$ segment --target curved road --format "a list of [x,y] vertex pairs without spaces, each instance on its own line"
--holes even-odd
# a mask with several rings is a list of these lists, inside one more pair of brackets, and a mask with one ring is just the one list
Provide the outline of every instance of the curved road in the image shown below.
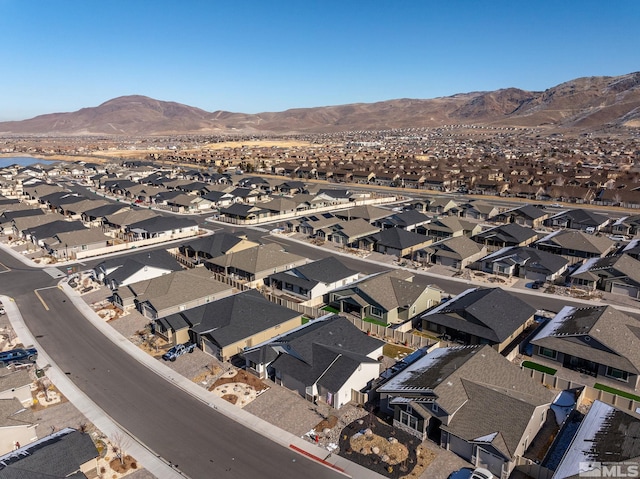
[[344,476],[277,444],[228,418],[169,383],[126,354],[116,345],[107,339],[71,305],[62,291],[54,285],[58,282],[42,270],[28,268],[4,252],[0,252],[0,263],[11,269],[0,274],[2,292],[14,298],[26,324],[41,346],[73,382],[113,419],[162,457],[192,478],[226,477],[233,478],[336,478]]

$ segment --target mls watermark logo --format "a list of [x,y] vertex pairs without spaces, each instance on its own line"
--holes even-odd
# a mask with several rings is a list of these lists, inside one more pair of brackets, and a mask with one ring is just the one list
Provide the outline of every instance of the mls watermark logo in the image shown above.
[[640,478],[640,464],[635,462],[624,462],[612,463],[592,461],[590,462],[579,462],[579,477],[604,478]]

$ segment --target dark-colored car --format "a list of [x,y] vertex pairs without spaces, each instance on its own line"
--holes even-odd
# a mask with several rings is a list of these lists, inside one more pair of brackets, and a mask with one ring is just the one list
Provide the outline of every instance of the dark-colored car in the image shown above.
[[178,344],[169,349],[162,357],[164,361],[174,361],[183,354],[187,353],[191,353],[195,350],[196,346],[194,343],[189,342],[182,344]]
[[448,479],[470,479],[471,476],[473,472],[473,469],[465,467],[451,473],[448,477]]
[[21,363],[21,364],[28,363],[33,363],[37,360],[38,354],[36,348],[17,348],[12,350],[0,352],[0,367],[4,367],[10,364]]

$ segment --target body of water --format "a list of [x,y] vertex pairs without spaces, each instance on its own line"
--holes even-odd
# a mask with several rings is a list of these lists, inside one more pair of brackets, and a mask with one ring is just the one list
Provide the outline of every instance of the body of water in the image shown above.
[[29,157],[0,157],[0,168],[2,168],[10,165],[17,164],[22,166],[26,166],[38,163],[54,163],[58,161],[45,160],[37,158]]

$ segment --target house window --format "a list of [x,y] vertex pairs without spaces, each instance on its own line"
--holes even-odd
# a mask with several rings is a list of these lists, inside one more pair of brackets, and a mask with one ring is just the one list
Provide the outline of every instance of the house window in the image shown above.
[[437,404],[438,403],[432,403],[432,411],[437,413],[438,411],[439,413],[439,408]]
[[414,430],[417,430],[418,426],[418,419],[404,411],[400,410],[400,422],[406,426]]
[[539,355],[552,359],[557,359],[557,351],[548,348],[542,347],[540,347],[539,351]]
[[382,309],[375,306],[371,306],[370,311],[371,316],[372,316],[380,318],[383,316],[383,312]]
[[88,250],[88,246],[86,245],[81,245],[81,250],[84,251]]
[[628,382],[628,373],[625,371],[608,366],[607,367],[605,375],[605,376],[618,380],[626,382]]

